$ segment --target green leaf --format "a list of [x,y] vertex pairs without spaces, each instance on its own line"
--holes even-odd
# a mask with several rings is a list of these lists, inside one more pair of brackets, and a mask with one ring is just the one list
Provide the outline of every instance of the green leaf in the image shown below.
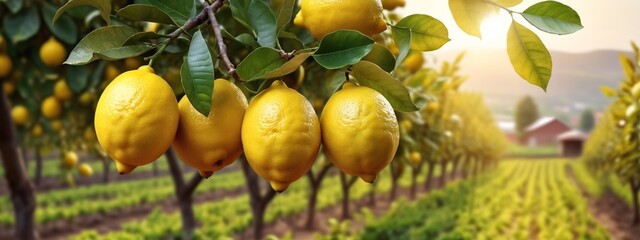
[[298,51],[292,59],[288,61],[278,68],[267,73],[257,78],[262,79],[267,79],[280,77],[296,71],[303,62],[314,53],[313,50],[308,49],[306,50],[302,50]]
[[485,17],[497,11],[497,7],[486,3],[482,0],[449,0],[449,7],[453,17],[457,25],[467,34],[481,38],[481,24]]
[[543,31],[554,34],[558,34],[560,35],[573,33],[583,28],[580,18],[577,12],[570,7],[559,2],[553,1],[545,1],[533,5],[525,10],[522,15],[527,21],[537,28]]
[[379,43],[375,43],[373,49],[361,60],[368,61],[374,63],[386,71],[389,72],[393,71],[395,67],[396,60],[393,54],[383,45]]
[[524,0],[491,0],[495,3],[504,7],[512,7],[517,5],[521,3]]
[[626,55],[624,53],[620,53],[619,56],[619,61],[622,67],[626,81],[631,82],[635,81],[635,70],[633,61]]
[[552,62],[551,55],[541,40],[535,33],[514,21],[513,20],[511,26],[508,32],[507,41],[507,51],[511,62],[516,72],[523,78],[529,82],[540,87],[545,91],[551,76]]
[[81,93],[87,85],[90,79],[90,73],[87,66],[69,66],[65,68],[67,73],[66,78],[67,84],[72,91],[77,94]]
[[185,93],[189,100],[196,110],[205,116],[209,116],[211,108],[214,83],[214,69],[212,57],[205,39],[202,35],[201,31],[197,31],[193,36],[186,59],[184,60],[181,71],[182,83]]
[[417,111],[418,109],[412,101],[409,93],[406,87],[398,80],[393,77],[388,73],[373,63],[365,61],[361,61],[352,66],[352,70],[351,74],[355,77],[360,85],[369,87],[381,93],[389,102],[396,111],[407,112]]
[[276,45],[277,37],[277,33],[276,18],[270,7],[264,2],[260,0],[252,0],[249,5],[248,11],[252,27],[256,33],[258,43],[263,47],[269,47],[274,48]]
[[97,59],[116,60],[141,55],[154,47],[147,45],[135,45],[123,46],[124,43],[137,32],[136,30],[124,25],[115,25],[113,26],[108,26],[97,29],[85,36],[74,48],[65,62],[65,64],[76,65],[82,65],[93,61]]
[[411,31],[411,48],[415,50],[424,51],[430,51],[438,49],[450,40],[448,37],[448,30],[444,24],[439,20],[427,15],[418,14],[414,14],[400,20],[393,28],[399,28],[395,31]]
[[234,1],[230,1],[230,7],[232,14],[232,15],[236,20],[249,29],[253,29],[252,28],[250,24],[250,18],[248,14],[249,5],[252,0],[232,0]]
[[165,24],[172,24],[174,23],[171,17],[157,7],[153,5],[143,4],[131,4],[121,9],[117,12],[117,16],[128,19],[134,21],[142,21],[155,22]]
[[355,64],[370,52],[375,41],[359,32],[350,30],[340,30],[327,35],[321,40],[319,48],[312,57],[322,66],[328,69],[336,69]]
[[42,9],[42,14],[44,22],[54,35],[59,39],[68,44],[75,44],[77,40],[78,32],[76,25],[70,17],[66,15],[62,15],[57,22],[53,23],[53,18],[56,12],[57,8],[53,5],[49,3],[44,3]]
[[194,7],[194,0],[141,0],[140,3],[153,5],[170,17],[176,25],[183,26],[186,21],[191,17],[192,11]]
[[410,31],[406,31],[398,28],[392,28],[392,35],[393,39],[399,50],[398,56],[396,60],[395,67],[394,69],[399,67],[404,60],[408,55],[411,49],[411,33]]
[[158,39],[162,37],[166,37],[166,36],[158,34],[154,32],[137,32],[126,40],[123,44],[123,46],[134,45],[138,43],[152,39]]
[[37,33],[40,28],[40,20],[39,16],[37,12],[37,7],[32,7],[22,11],[15,15],[9,14],[6,15],[3,20],[3,27],[8,36],[14,44],[24,41],[32,37]]
[[254,80],[259,79],[264,75],[279,68],[287,62],[286,59],[282,58],[279,51],[272,48],[262,47],[257,49],[252,52],[238,65],[236,70],[241,79],[245,81],[250,81]]
[[94,7],[99,11],[102,18],[110,25],[111,2],[111,0],[70,0],[64,5],[58,9],[53,19],[54,22],[66,11],[71,8],[77,7],[78,6],[82,6],[86,5]]
[[22,0],[7,0],[5,3],[11,12],[11,13],[15,14],[19,12],[22,8],[24,4],[24,1]]
[[296,0],[283,0],[281,6],[277,15],[277,25],[278,33],[279,33],[284,30],[284,27],[290,22],[293,15],[293,11]]

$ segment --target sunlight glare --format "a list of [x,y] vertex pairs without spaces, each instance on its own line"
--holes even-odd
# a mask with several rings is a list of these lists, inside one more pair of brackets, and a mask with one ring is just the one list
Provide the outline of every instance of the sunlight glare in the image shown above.
[[506,36],[509,27],[510,19],[507,15],[505,19],[505,17],[502,13],[496,16],[489,16],[483,21],[481,25],[482,41],[485,45],[489,47],[505,48]]

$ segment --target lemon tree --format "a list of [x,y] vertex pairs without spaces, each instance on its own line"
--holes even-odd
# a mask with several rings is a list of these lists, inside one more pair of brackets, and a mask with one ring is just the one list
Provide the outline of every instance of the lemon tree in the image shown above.
[[[242,107],[231,107],[225,93],[217,94],[215,79],[223,79],[238,88],[249,105],[258,104],[254,121],[248,120],[248,110],[242,121],[258,122],[253,126],[240,129],[242,148],[246,155],[240,156],[251,198],[257,237],[261,236],[262,213],[275,194],[313,168],[324,130],[314,124],[286,124],[258,134],[270,119],[283,122],[321,118],[328,101],[345,82],[377,93],[379,102],[387,102],[375,110],[385,112],[385,128],[398,130],[397,116],[401,112],[414,112],[425,106],[416,102],[401,79],[420,71],[422,66],[421,52],[437,50],[449,41],[447,28],[437,19],[425,14],[418,14],[400,18],[386,11],[405,5],[404,1],[359,0],[355,1],[318,0],[280,1],[240,0],[236,1],[144,0],[134,2],[99,0],[71,0],[62,5],[57,2],[24,3],[19,1],[5,1],[0,8],[4,41],[0,41],[0,77],[13,105],[25,105],[29,112],[28,123],[17,126],[18,134],[8,134],[9,139],[18,136],[35,145],[56,145],[66,152],[81,149],[113,158],[120,173],[129,173],[138,166],[154,162],[162,153],[167,154],[173,175],[180,173],[171,144],[178,142],[202,141],[194,134],[200,126],[185,124],[186,130],[179,123],[184,116],[177,100],[186,98],[183,109],[206,119],[216,115],[218,101],[240,113]],[[472,35],[484,18],[500,9],[521,15],[533,26],[551,33],[566,34],[580,30],[580,19],[570,7],[551,1],[537,3],[520,14],[509,9],[522,1],[499,2],[487,1],[450,1],[451,12],[459,27]],[[527,80],[544,88],[550,73],[550,58],[539,38],[524,26],[514,21],[508,43],[508,53],[517,72]],[[178,149],[179,158],[206,176],[232,161],[238,149],[216,151],[213,156],[201,157],[208,152],[195,144],[187,143],[200,156],[191,156]],[[288,107],[297,106],[305,110],[296,116],[267,102],[259,104],[258,100],[272,90],[272,84],[297,73],[298,79],[286,89],[300,95]],[[334,164],[339,170],[372,181],[376,173],[388,165],[397,154],[398,137],[390,136],[391,149],[386,149],[374,167],[358,173],[348,165]],[[175,182],[180,201],[190,202],[189,195],[201,180],[199,175],[186,182],[179,175]],[[184,217],[185,239],[194,227],[193,217]],[[9,169],[20,169],[17,158],[3,158]],[[262,191],[260,177],[271,181],[273,188]],[[94,124],[98,141],[82,142],[86,135],[89,139]],[[266,158],[258,150],[283,155],[273,160]],[[378,123],[370,120],[365,130],[374,130]],[[304,159],[293,165],[292,157],[300,153]],[[287,136],[284,141],[272,141],[269,136]],[[33,236],[32,227],[17,236]],[[378,154],[364,150],[367,146],[363,142],[363,151],[352,154]],[[296,141],[310,141],[308,146],[296,146]],[[188,132],[189,139],[180,138],[180,131]],[[258,146],[254,144],[275,142],[275,146]],[[328,161],[338,162],[337,157],[329,153]],[[9,119],[9,103],[2,113]],[[3,127],[16,130],[10,120]],[[153,97],[153,101],[129,105]],[[121,79],[139,79],[135,84]],[[232,135],[219,138],[238,136],[236,129]],[[324,145],[331,145],[335,141],[325,141]],[[366,107],[372,103],[358,103]],[[34,43],[38,48],[27,48]]]
[[621,181],[629,187],[634,214],[633,224],[640,224],[640,164],[638,160],[640,156],[637,150],[640,145],[640,133],[638,127],[640,123],[640,113],[638,109],[638,100],[640,96],[640,50],[636,44],[632,42],[633,58],[623,53],[619,55],[625,78],[618,89],[613,89],[606,87],[602,87],[603,94],[616,100],[609,107],[603,117],[595,127],[586,143],[581,157],[595,171],[613,172]]

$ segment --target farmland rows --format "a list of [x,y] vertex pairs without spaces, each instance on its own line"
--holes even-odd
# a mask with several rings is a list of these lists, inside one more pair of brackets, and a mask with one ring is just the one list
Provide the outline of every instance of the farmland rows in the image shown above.
[[[206,227],[199,228],[195,233],[197,239],[218,239],[224,237],[230,237],[234,234],[239,233],[250,226],[252,218],[248,195],[234,198],[228,198],[221,201],[200,204],[195,206],[196,219]],[[91,230],[83,232],[72,239],[158,239],[170,236],[177,238],[181,236],[180,217],[178,213],[165,213],[158,208],[144,220],[122,224],[122,230],[102,235],[95,231]],[[265,217],[266,223],[270,223],[279,218],[301,213],[305,211],[307,207],[309,192],[307,181],[297,181],[287,191],[277,196],[267,210]],[[342,199],[340,180],[338,176],[331,176],[324,180],[318,197],[317,210],[337,205]],[[350,190],[350,200],[363,199],[372,189],[370,184],[359,181]],[[380,176],[375,191],[380,194],[388,192],[391,188],[388,172],[384,171]],[[400,180],[400,186],[408,187],[411,182],[409,174],[405,174]],[[424,182],[424,177],[419,177],[418,182]]]
[[566,176],[564,167],[566,162],[558,160],[549,160],[545,161],[511,161],[503,162],[498,171],[486,175],[475,181],[466,181],[428,196],[408,207],[397,208],[384,217],[367,223],[362,239],[417,239],[421,238],[434,239],[444,238],[467,239],[608,239],[607,233],[593,219],[589,214],[586,203],[579,191]]

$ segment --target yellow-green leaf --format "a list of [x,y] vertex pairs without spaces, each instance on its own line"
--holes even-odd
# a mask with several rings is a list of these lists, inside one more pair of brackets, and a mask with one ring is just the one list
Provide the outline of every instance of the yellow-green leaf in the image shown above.
[[511,26],[508,32],[507,41],[507,51],[511,62],[516,72],[523,78],[529,82],[540,87],[545,91],[551,76],[552,62],[551,55],[539,37],[532,31],[514,21],[513,20]]
[[632,82],[634,78],[635,73],[634,68],[634,64],[631,59],[630,59],[623,53],[622,52],[619,56],[619,60],[625,74],[625,79],[630,82]]
[[492,1],[499,5],[505,7],[512,7],[517,5],[521,3],[524,0],[494,0]]
[[607,97],[613,98],[617,96],[617,91],[615,89],[605,86],[600,86],[600,89],[603,94]]
[[421,14],[416,14],[405,17],[392,27],[399,28],[398,31],[411,31],[411,36],[410,34],[411,41],[410,43],[411,49],[422,51],[430,51],[438,49],[449,41],[448,30],[442,22],[430,16]]
[[449,7],[453,17],[456,23],[465,33],[481,38],[481,24],[485,17],[491,14],[496,13],[498,9],[496,6],[485,3],[483,0],[449,0]]

